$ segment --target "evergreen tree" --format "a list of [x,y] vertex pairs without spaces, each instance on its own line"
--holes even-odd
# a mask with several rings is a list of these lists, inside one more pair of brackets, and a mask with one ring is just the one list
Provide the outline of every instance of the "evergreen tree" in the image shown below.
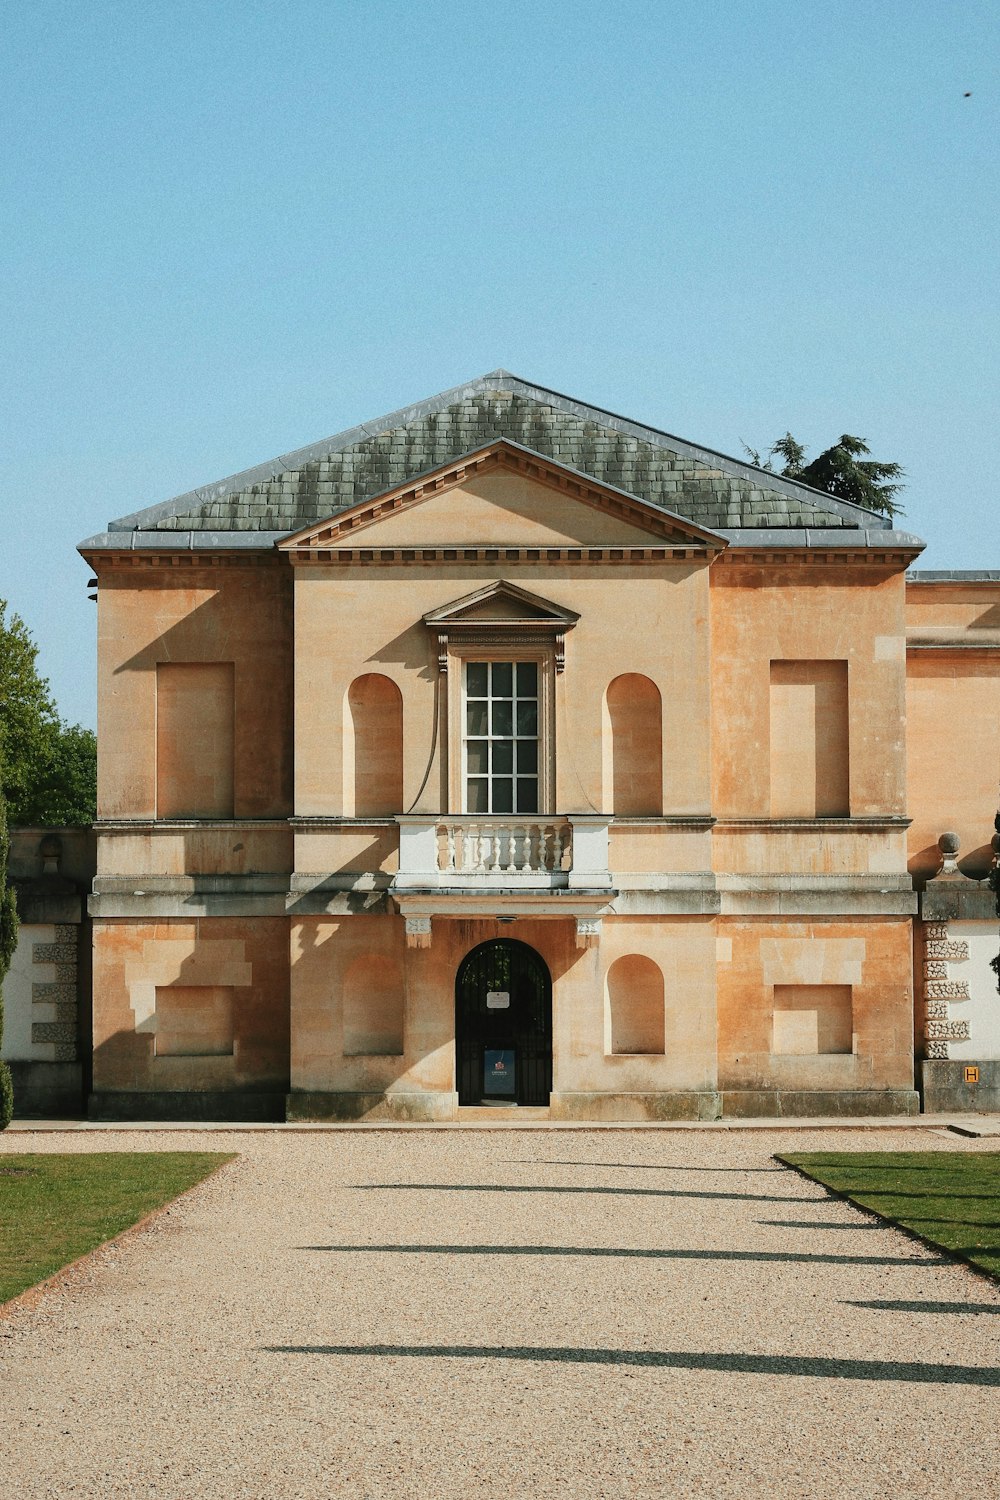
[[[745,444],[745,450],[757,466],[795,480],[885,516],[890,520],[904,513],[892,498],[901,490],[904,471],[900,464],[879,462],[870,458],[870,450],[863,439],[844,433],[839,441],[806,463],[806,450],[789,432],[770,446],[765,457]],[[775,459],[781,460],[781,468],[776,468]]]
[[[3,1001],[2,988],[4,978],[9,969],[17,942],[18,922],[13,888],[7,883],[7,872],[9,845],[5,800],[0,786],[0,1044],[3,1036]],[[13,1091],[10,1070],[6,1063],[0,1062],[0,1130],[5,1129],[13,1116]]]

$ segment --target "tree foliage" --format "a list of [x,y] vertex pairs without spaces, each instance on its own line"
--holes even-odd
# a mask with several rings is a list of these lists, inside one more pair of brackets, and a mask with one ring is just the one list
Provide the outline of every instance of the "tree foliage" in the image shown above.
[[92,823],[96,807],[96,739],[92,731],[61,721],[46,680],[39,676],[36,665],[37,649],[24,622],[0,600],[0,791],[6,800],[10,825],[64,826]]
[[[13,888],[7,884],[7,869],[9,850],[9,839],[4,796],[0,788],[0,1045],[3,1037],[3,981],[9,969],[17,943],[18,921]],[[13,1111],[13,1092],[10,1071],[6,1063],[0,1062],[0,1131],[10,1123]],[[2,754],[0,750],[0,771],[3,765]]]
[[[995,833],[993,841],[994,860],[988,875],[988,884],[994,895],[997,915],[1000,919],[1000,810],[995,818]],[[991,960],[991,966],[997,975],[998,993],[1000,993],[1000,953]]]
[[883,515],[891,520],[904,512],[893,500],[901,489],[905,473],[901,465],[873,460],[864,439],[844,433],[836,443],[807,463],[805,448],[788,431],[784,436],[775,441],[764,456],[758,451],[743,445],[753,462],[758,466]]

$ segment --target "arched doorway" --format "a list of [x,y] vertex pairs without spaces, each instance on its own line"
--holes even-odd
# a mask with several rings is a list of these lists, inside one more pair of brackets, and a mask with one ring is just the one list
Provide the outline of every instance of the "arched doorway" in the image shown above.
[[546,965],[536,950],[517,940],[495,939],[476,946],[463,960],[456,977],[456,1074],[460,1105],[497,1104],[548,1105],[552,1083],[552,1022],[551,979]]

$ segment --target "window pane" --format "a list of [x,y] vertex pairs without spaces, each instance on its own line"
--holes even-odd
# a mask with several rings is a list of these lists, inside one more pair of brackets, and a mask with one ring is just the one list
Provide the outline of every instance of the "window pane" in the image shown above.
[[487,720],[487,703],[483,701],[473,701],[467,703],[467,735],[472,736],[484,736],[488,733]]
[[487,697],[487,662],[468,662],[466,672],[466,678],[467,696],[472,697]]
[[536,815],[539,804],[539,664],[534,661],[471,661],[465,663],[465,697],[466,811],[472,815],[493,813],[502,816],[517,812]]
[[495,778],[492,783],[493,793],[493,804],[492,811],[496,813],[505,813],[513,811],[513,780],[509,778]]
[[467,782],[467,808],[470,813],[486,813],[488,809],[488,784],[486,778],[478,779],[470,778]]
[[510,736],[512,732],[512,705],[510,701],[493,701],[492,708],[493,721],[492,726],[492,733],[494,737]]
[[529,700],[530,701],[518,701],[517,708],[517,735],[532,736],[537,736],[537,702]]
[[522,662],[517,664],[517,692],[519,697],[537,697],[537,662]]
[[538,784],[536,778],[519,778],[517,782],[517,811],[524,813],[533,813],[538,811]]

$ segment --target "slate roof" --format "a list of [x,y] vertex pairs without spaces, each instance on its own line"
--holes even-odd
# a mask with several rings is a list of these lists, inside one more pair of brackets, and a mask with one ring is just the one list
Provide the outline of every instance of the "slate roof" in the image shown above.
[[214,533],[211,544],[224,542],[221,534],[239,533],[242,545],[272,545],[276,535],[287,535],[388,490],[501,437],[714,530],[738,528],[774,532],[851,529],[888,530],[885,518],[802,485],[532,384],[502,370],[237,475],[109,523],[109,532],[163,532]]

